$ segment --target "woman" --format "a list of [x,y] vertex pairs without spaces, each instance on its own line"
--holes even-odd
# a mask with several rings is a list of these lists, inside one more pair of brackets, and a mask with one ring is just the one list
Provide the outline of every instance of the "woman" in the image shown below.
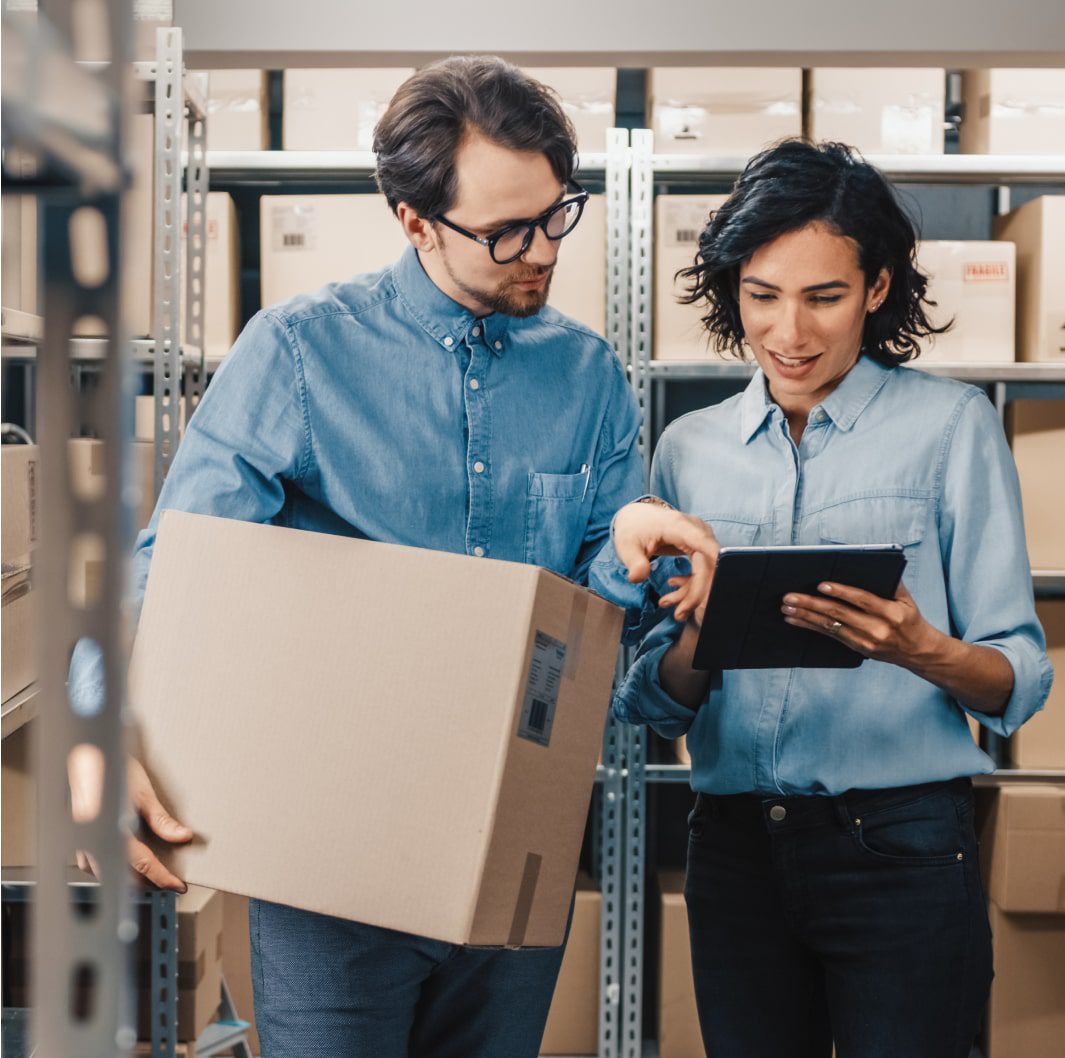
[[[1043,706],[1052,677],[1033,603],[1016,474],[995,411],[979,389],[900,367],[919,353],[918,340],[938,333],[926,317],[926,280],[914,265],[915,232],[884,177],[842,145],[787,141],[754,158],[701,236],[688,299],[709,306],[703,322],[717,347],[753,355],[760,368],[745,393],[671,423],[655,452],[651,500],[624,507],[615,520],[614,543],[597,559],[592,585],[633,609],[652,610],[654,591],[643,584],[652,555],[687,552],[700,557],[693,576],[652,576],[675,611],[646,637],[614,704],[620,719],[649,725],[668,739],[687,733],[696,803],[691,818],[686,890],[697,1000],[705,1045],[713,1058],[829,1058],[834,1040],[839,1058],[967,1058],[992,978],[991,940],[979,870],[970,776],[994,769],[970,735],[965,714],[1005,736]],[[780,600],[784,621],[840,640],[869,660],[857,668],[700,672],[691,665],[716,545],[899,543],[908,563],[895,599],[883,600],[838,583]]]

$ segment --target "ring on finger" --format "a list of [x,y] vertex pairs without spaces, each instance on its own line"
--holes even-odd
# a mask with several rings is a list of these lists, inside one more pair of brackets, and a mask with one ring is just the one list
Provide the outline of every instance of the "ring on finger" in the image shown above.
[[832,620],[826,627],[831,634],[836,634],[843,628],[843,623],[837,620]]

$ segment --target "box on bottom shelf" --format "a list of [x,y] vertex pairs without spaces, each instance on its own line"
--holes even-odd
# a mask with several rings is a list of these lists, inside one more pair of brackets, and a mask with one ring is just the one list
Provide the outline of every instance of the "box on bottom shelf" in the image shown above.
[[659,1058],[697,1058],[705,1054],[699,1023],[695,998],[688,921],[684,894],[684,871],[661,871],[659,877],[661,917],[660,924],[658,1024],[659,1028]]

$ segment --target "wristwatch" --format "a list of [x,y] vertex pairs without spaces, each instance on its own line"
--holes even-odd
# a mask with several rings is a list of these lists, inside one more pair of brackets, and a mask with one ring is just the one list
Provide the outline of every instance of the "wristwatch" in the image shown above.
[[670,510],[677,510],[671,504],[657,496],[649,494],[641,497],[634,501],[636,503],[643,503],[652,504]]

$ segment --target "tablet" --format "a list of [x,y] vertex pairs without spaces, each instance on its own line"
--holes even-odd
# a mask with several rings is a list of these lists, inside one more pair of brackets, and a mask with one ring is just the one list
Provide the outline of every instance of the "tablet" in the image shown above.
[[894,598],[906,562],[901,545],[831,545],[827,546],[755,547],[726,547],[721,549],[693,662],[695,669],[710,670],[781,668],[853,668],[859,666],[865,658],[835,638],[787,624],[781,611],[784,595],[793,592],[818,596],[818,584],[827,581],[859,588],[885,598]]

